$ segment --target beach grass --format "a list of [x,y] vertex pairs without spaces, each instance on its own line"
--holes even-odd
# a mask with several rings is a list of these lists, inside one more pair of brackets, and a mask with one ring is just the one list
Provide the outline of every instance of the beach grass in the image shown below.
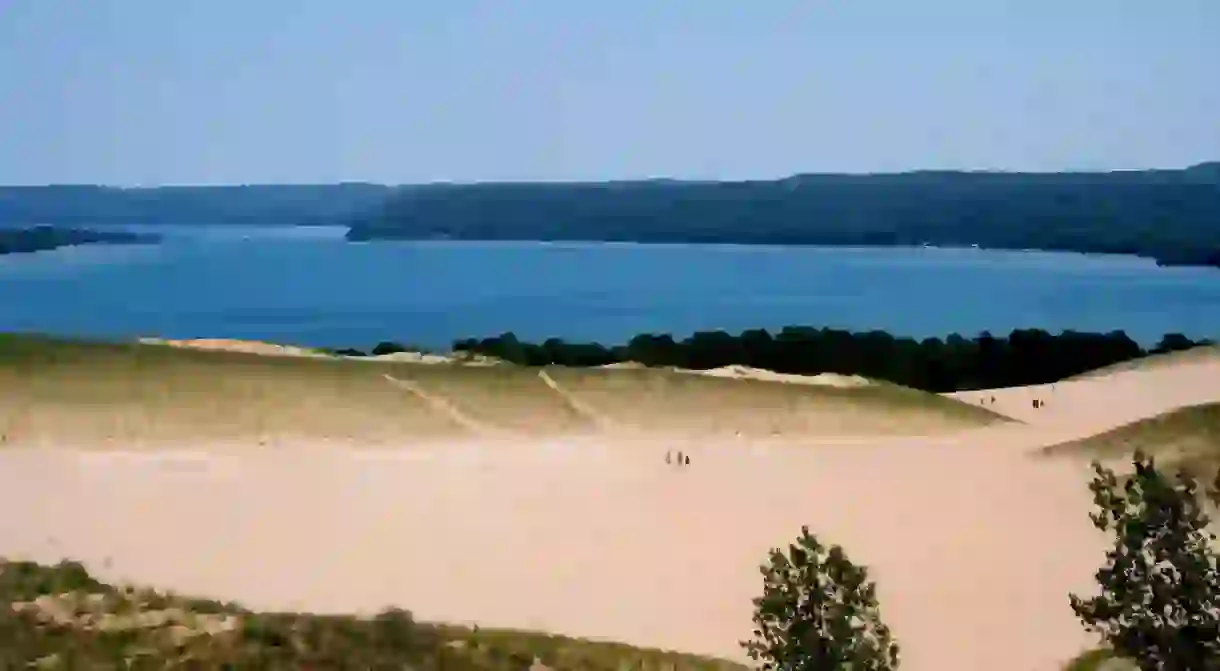
[[552,368],[547,373],[574,397],[620,424],[645,430],[663,431],[677,422],[716,435],[860,435],[915,434],[979,426],[1008,420],[996,413],[962,402],[892,384],[879,382],[862,386],[846,387],[713,377],[663,369],[629,368],[611,370]]
[[1042,449],[1042,454],[1050,456],[1078,456],[1102,459],[1127,458],[1138,449],[1148,454],[1160,457],[1170,465],[1206,474],[1220,467],[1220,403],[1206,403],[1179,408],[1150,418],[1136,421],[1088,438],[1049,446]]
[[440,669],[538,671],[619,671],[624,668],[651,671],[745,671],[742,665],[708,657],[525,631],[475,628],[415,621],[407,610],[389,610],[372,617],[254,612],[235,604],[181,596],[145,588],[109,585],[96,579],[79,563],[65,561],[53,566],[0,560],[0,668],[127,669],[195,668],[325,669]]
[[353,439],[369,444],[460,434],[462,430],[423,402],[388,385],[375,370],[338,360],[267,356],[229,352],[200,351],[156,345],[83,342],[32,336],[0,335],[0,429],[10,442],[104,442],[127,447],[177,441],[189,436],[194,442],[223,441],[237,438],[276,437],[289,440],[299,437]]
[[1132,662],[1116,656],[1111,650],[1104,648],[1098,648],[1084,653],[1073,659],[1064,667],[1063,671],[1137,671],[1138,666]]
[[[0,334],[0,436],[5,444],[99,444],[127,448],[175,443],[188,438],[195,444],[253,439],[273,445],[308,438],[367,445],[401,445],[470,435],[475,424],[527,438],[585,433],[610,425],[638,430],[719,435],[873,435],[927,433],[1004,422],[1002,416],[966,403],[886,383],[847,387],[719,378],[662,369],[600,369],[552,367],[544,369],[561,391],[551,387],[538,375],[542,369],[508,365],[474,365],[267,355],[127,342],[92,342],[22,334]],[[609,421],[601,424],[572,405],[572,398]]]

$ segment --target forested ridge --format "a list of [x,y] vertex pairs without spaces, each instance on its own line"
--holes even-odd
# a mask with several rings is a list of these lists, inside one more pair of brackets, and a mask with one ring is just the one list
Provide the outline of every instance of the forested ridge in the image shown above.
[[924,171],[890,174],[804,174],[776,180],[729,182],[655,180],[590,183],[494,183],[388,186],[375,184],[188,186],[121,188],[90,185],[0,186],[0,226],[126,224],[348,225],[348,240],[402,239],[628,241],[646,243],[704,243],[881,246],[931,245],[1138,254],[1168,265],[1220,265],[1220,161],[1178,170],[1040,173]]
[[724,182],[685,182],[665,180],[603,183],[433,185],[398,189],[377,209],[353,221],[349,240],[416,239],[626,241],[649,243],[711,243],[856,246],[929,245],[1136,254],[1156,259],[1164,265],[1220,265],[1220,162],[1185,169],[1092,173],[919,172],[869,175],[813,174],[772,181]]
[[134,244],[159,242],[161,236],[121,231],[100,231],[87,229],[44,226],[12,229],[0,229],[0,255],[53,250],[61,247],[94,244]]
[[391,191],[390,187],[358,182],[326,185],[173,186],[142,188],[124,188],[90,185],[0,186],[0,224],[66,226],[136,224],[235,224],[268,225],[346,224],[350,218],[380,204]]

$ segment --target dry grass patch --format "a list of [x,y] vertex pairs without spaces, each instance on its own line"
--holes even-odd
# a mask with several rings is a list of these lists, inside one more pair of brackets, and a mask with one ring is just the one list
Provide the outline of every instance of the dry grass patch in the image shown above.
[[408,611],[390,610],[373,617],[254,612],[237,605],[106,584],[94,579],[79,563],[67,562],[54,566],[0,560],[0,668],[101,669],[230,668],[286,669],[395,669],[481,671],[544,671],[616,671],[635,668],[647,671],[745,671],[741,665],[711,658],[524,631],[489,630],[416,622]]
[[1149,418],[1137,421],[1085,439],[1053,445],[1043,449],[1042,453],[1049,456],[1075,456],[1108,460],[1128,457],[1138,449],[1148,454],[1164,458],[1170,465],[1185,467],[1189,470],[1206,474],[1220,467],[1220,403],[1206,403],[1181,408]]
[[374,366],[332,360],[261,356],[254,354],[195,350],[143,344],[86,343],[31,336],[0,335],[0,431],[11,444],[111,443],[126,447],[190,440],[196,442],[248,439],[287,440],[309,437],[377,443],[393,443],[462,433],[462,429],[414,398],[388,385]]
[[483,424],[526,435],[550,435],[591,431],[596,428],[546,385],[538,375],[539,369],[511,365],[477,366],[458,364],[417,364],[401,363],[393,376],[409,379],[425,392],[443,399],[467,416]]
[[[272,445],[300,439],[393,445],[469,435],[474,424],[526,436],[548,436],[592,432],[604,427],[580,411],[587,405],[615,425],[637,430],[728,435],[832,435],[925,434],[986,425],[1007,419],[976,406],[885,383],[846,388],[705,376],[659,369],[585,369],[552,367],[545,370],[562,391],[551,388],[539,376],[540,369],[509,365],[481,366],[275,356],[150,344],[81,342],[38,336],[0,334],[0,433],[8,445],[106,445],[125,448],[174,444],[257,440]],[[472,421],[463,423],[427,399],[387,379],[401,380]]]
[[989,411],[949,399],[886,383],[846,388],[707,376],[657,369],[588,369],[551,367],[547,373],[571,395],[621,425],[644,430],[691,428],[710,434],[729,435],[737,432],[749,436],[781,434],[827,435],[914,434],[981,426],[1006,420]]

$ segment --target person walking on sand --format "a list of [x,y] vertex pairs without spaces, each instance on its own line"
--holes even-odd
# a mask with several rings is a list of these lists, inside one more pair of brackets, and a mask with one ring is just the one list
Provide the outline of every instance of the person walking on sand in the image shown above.
[[684,465],[688,465],[690,464],[690,460],[688,455],[684,457]]
[[671,450],[667,450],[665,460],[665,462],[667,465],[672,463],[672,457]]
[[677,454],[677,464],[679,467],[683,465],[683,460],[684,456],[682,451],[678,451]]

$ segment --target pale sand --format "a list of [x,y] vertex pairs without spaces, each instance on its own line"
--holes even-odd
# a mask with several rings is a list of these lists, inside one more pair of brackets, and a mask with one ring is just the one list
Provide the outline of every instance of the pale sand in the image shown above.
[[[452,445],[400,458],[302,448],[152,461],[51,451],[14,451],[1,455],[0,487],[7,509],[23,511],[0,520],[0,552],[52,561],[64,556],[78,557],[103,575],[244,602],[250,606],[321,611],[369,611],[400,604],[423,618],[538,629],[740,658],[736,642],[750,630],[751,600],[761,585],[757,569],[768,547],[791,540],[805,523],[875,570],[884,615],[905,647],[906,669],[1048,669],[1088,645],[1065,603],[1070,588],[1086,588],[1103,549],[1088,524],[1085,469],[1025,459],[1019,451],[981,438],[977,441],[898,440],[884,445],[738,447],[593,443],[528,447]],[[693,464],[682,470],[664,465],[663,452],[669,448],[688,451]]]
[[824,373],[813,375],[787,374],[741,365],[731,365],[707,370],[697,370],[674,368],[676,372],[726,378],[815,385],[842,388],[862,387],[872,384],[870,380],[858,375],[846,375],[830,373]]
[[[160,345],[191,349],[248,353],[275,356],[288,356],[314,358],[325,358],[380,362],[404,362],[428,364],[443,364],[492,365],[497,363],[495,359],[474,353],[463,356],[406,351],[374,356],[342,356],[330,355],[314,349],[249,340],[204,338],[179,340],[155,338],[139,338],[138,343],[149,345]],[[742,365],[733,365],[707,370],[669,368],[676,372],[730,378],[818,385],[836,387],[855,387],[869,385],[870,381],[860,376],[825,373],[816,375],[785,374]],[[643,368],[642,364],[634,362],[622,362],[601,367],[608,369],[634,369]]]
[[[1220,358],[1199,356],[1170,364],[1160,362],[1145,368],[1133,367],[1107,375],[1089,376],[1045,385],[953,393],[946,396],[972,403],[1037,427],[1083,437],[1114,428],[1130,422],[1151,417],[1181,407],[1220,400]],[[1034,409],[1031,404],[1034,399],[1045,401],[1044,407]]]
[[308,348],[247,340],[205,338],[180,340],[156,338],[140,338],[137,342],[147,345],[157,345],[191,349],[236,352],[273,356],[316,357],[327,358],[327,354]]
[[[0,454],[0,501],[11,514],[0,517],[0,555],[45,560],[78,557],[103,575],[266,607],[322,611],[372,611],[391,604],[411,609],[421,618],[536,629],[741,658],[737,642],[750,632],[751,599],[762,585],[757,568],[769,547],[791,541],[803,523],[871,568],[879,586],[884,619],[895,629],[907,671],[1024,671],[1057,668],[1093,643],[1068,608],[1069,591],[1092,591],[1092,573],[1102,564],[1106,541],[1089,523],[1088,467],[1079,461],[1029,458],[1040,447],[1065,436],[1101,430],[1182,405],[1220,400],[1220,375],[1213,364],[1200,363],[1057,384],[1044,410],[1023,410],[1033,389],[995,391],[997,409],[1024,421],[937,437],[710,439],[701,444],[604,436],[567,440],[471,439],[402,451],[327,449],[307,444],[254,451],[243,445],[197,446],[198,454],[157,452],[130,456],[57,450],[10,450]],[[667,449],[688,451],[693,464],[680,470],[663,462]]]

